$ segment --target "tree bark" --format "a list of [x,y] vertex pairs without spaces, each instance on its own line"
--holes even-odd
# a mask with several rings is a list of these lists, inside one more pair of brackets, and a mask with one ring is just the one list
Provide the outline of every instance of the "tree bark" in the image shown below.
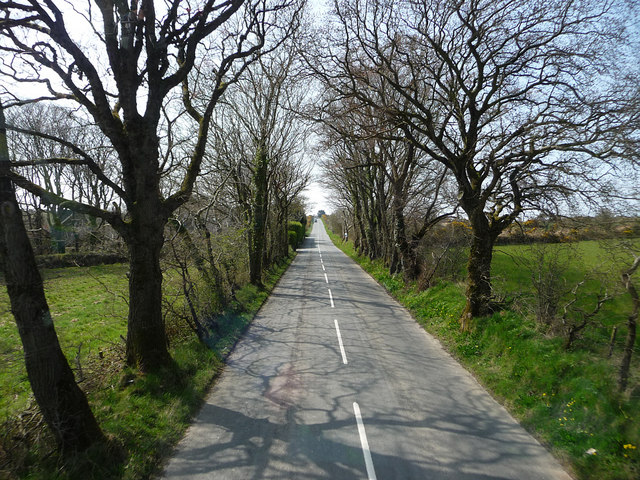
[[618,384],[620,391],[623,392],[627,389],[631,361],[636,339],[637,321],[640,310],[640,297],[636,288],[631,279],[632,274],[637,270],[640,265],[640,256],[634,262],[633,266],[622,274],[622,282],[632,298],[632,313],[628,316],[627,325],[627,335],[622,360],[620,366]]
[[406,228],[404,216],[404,202],[402,198],[402,192],[400,188],[394,188],[393,201],[393,242],[390,269],[391,274],[404,271],[408,265],[409,247],[406,235]]
[[281,259],[287,258],[289,254],[288,227],[288,208],[285,206],[283,206],[280,213],[281,217],[281,221],[279,224],[281,243],[280,251],[280,255]]
[[168,350],[162,307],[162,273],[160,265],[160,254],[164,240],[163,233],[165,221],[141,206],[137,210],[145,210],[149,213],[147,219],[136,222],[136,229],[131,231],[127,240],[130,261],[129,282],[129,309],[126,354],[128,365],[137,367],[145,373],[169,364],[171,360]]
[[364,254],[368,248],[366,244],[365,229],[364,230],[362,207],[358,188],[356,182],[350,182],[350,189],[353,207],[354,233],[354,246],[358,255]]
[[[404,171],[402,174],[394,174],[391,181],[392,191],[393,231],[392,256],[391,255],[390,273],[403,272],[406,280],[413,280],[415,271],[412,264],[414,263],[410,257],[412,256],[411,250],[406,233],[406,225],[404,213],[404,209],[406,204],[405,191],[405,184],[407,175]],[[409,148],[411,159],[413,156],[413,146]]]
[[471,222],[473,234],[468,263],[468,272],[466,294],[466,305],[460,320],[462,331],[470,331],[473,317],[480,317],[491,313],[492,288],[491,283],[491,266],[493,249],[497,236],[489,224],[484,212],[480,209],[480,212],[467,212]]
[[262,287],[263,259],[265,247],[265,230],[267,210],[267,180],[268,158],[266,150],[262,145],[256,153],[253,180],[255,191],[254,189],[253,203],[252,208],[254,213],[252,219],[249,262],[250,270],[250,282],[254,285]]
[[160,256],[164,241],[164,230],[173,207],[167,207],[160,190],[159,141],[155,129],[150,126],[156,122],[146,123],[140,118],[137,122],[132,120],[127,124],[131,141],[136,143],[120,152],[120,156],[130,170],[125,170],[125,188],[128,195],[132,200],[129,204],[129,221],[122,224],[114,225],[125,240],[129,255],[129,302],[128,325],[126,343],[126,358],[129,366],[138,368],[145,373],[170,365],[171,359],[168,349],[162,306],[162,273],[160,265]]
[[85,395],[76,383],[73,373],[60,347],[44,292],[43,284],[15,195],[14,188],[7,176],[9,169],[3,111],[0,105],[0,256],[12,308],[23,347],[28,378],[36,400],[47,424],[53,433],[59,449],[64,453],[84,450],[97,442],[104,441],[104,437],[92,413]]

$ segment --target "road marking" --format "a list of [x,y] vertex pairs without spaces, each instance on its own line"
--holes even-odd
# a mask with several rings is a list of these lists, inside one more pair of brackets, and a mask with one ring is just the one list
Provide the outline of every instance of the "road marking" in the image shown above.
[[326,283],[328,284],[329,283],[328,278],[326,273],[324,273]]
[[325,267],[323,263],[321,263],[323,271],[326,271]]
[[328,289],[331,305],[332,308],[335,308],[334,302],[333,300],[332,293],[330,289]]
[[338,320],[334,319],[340,349],[343,362],[343,364],[347,365],[348,364],[344,347],[339,327]]
[[370,480],[376,480],[376,476],[370,451],[369,446],[367,439],[364,425],[362,419],[360,409],[358,403],[354,402],[353,406],[356,418],[358,430],[359,434],[365,462],[368,478]]

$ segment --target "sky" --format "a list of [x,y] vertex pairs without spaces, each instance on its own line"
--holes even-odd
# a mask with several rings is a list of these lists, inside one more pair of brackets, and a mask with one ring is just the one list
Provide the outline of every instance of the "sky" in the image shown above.
[[[308,199],[308,203],[307,214],[314,215],[320,210],[324,210],[327,214],[331,213],[333,208],[330,203],[331,193],[321,182],[322,172],[316,164],[312,171],[312,180],[308,187],[302,192]],[[329,0],[309,0],[310,5],[315,19],[317,20],[327,12]]]
[[302,192],[308,199],[307,215],[315,215],[319,210],[323,210],[328,214],[332,213],[332,206],[330,203],[330,198],[331,192],[327,190],[327,188],[322,185],[319,178],[321,174],[317,167],[314,170],[314,177],[310,185]]

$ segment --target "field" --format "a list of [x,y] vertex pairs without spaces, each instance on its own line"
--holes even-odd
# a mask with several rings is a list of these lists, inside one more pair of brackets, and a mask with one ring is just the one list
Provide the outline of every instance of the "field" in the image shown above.
[[[105,351],[116,352],[124,348],[120,336],[126,334],[127,307],[124,295],[127,290],[127,265],[118,264],[90,267],[75,267],[43,270],[43,277],[48,301],[60,343],[72,367],[79,374],[78,368],[99,368],[100,364],[95,363],[101,356],[107,361],[112,360],[112,355],[105,355]],[[4,286],[0,291],[0,361],[2,365],[0,374],[0,421],[23,410],[28,404],[31,390],[27,379],[19,336],[10,308],[7,292]],[[82,372],[88,376],[91,372]],[[12,392],[8,396],[3,392]]]
[[[580,243],[497,247],[494,253],[492,273],[498,296],[504,300],[503,308],[491,316],[477,321],[471,334],[461,334],[458,320],[464,304],[463,264],[458,281],[442,280],[427,290],[420,291],[415,284],[405,285],[400,276],[390,276],[383,263],[356,256],[351,243],[344,244],[334,235],[333,241],[357,261],[411,311],[416,319],[428,331],[438,337],[445,347],[465,365],[519,421],[556,455],[578,479],[619,480],[640,478],[640,347],[636,342],[629,387],[623,395],[617,389],[618,366],[626,333],[625,323],[632,305],[620,282],[620,272],[624,265],[630,265],[633,256],[611,243],[585,242]],[[536,297],[532,279],[544,278],[545,271],[562,293],[555,321],[548,325],[536,320]],[[579,333],[569,349],[565,349],[567,324],[590,313],[605,294],[611,298]],[[574,298],[573,287],[583,281],[577,292],[577,300],[570,305],[564,323],[557,320],[564,314],[564,306]],[[618,327],[612,354],[609,359],[611,333],[614,326]],[[636,274],[636,283],[640,283],[640,274]],[[632,246],[637,249],[640,243],[636,241]]]
[[[0,289],[0,467],[0,478],[63,479],[147,478],[158,471],[163,460],[182,436],[223,364],[222,359],[245,329],[289,263],[290,259],[267,274],[264,291],[247,285],[236,292],[236,299],[230,310],[220,317],[219,334],[206,347],[177,320],[168,318],[172,333],[170,350],[175,364],[162,371],[142,376],[124,366],[124,338],[126,334],[126,315],[127,265],[114,265],[43,270],[45,290],[60,342],[80,385],[87,394],[94,413],[110,443],[71,460],[61,461],[35,407],[26,375],[18,332],[11,314],[6,289]],[[165,288],[171,289],[177,277],[169,272],[165,274]]]

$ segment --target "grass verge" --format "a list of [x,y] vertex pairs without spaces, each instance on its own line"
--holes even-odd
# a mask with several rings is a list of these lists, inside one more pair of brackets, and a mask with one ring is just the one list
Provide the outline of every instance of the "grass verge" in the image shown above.
[[[51,479],[143,479],[158,473],[162,462],[172,451],[201,405],[206,394],[223,366],[223,359],[232,349],[291,262],[291,257],[286,262],[268,272],[264,290],[248,285],[237,291],[237,300],[220,322],[220,334],[206,347],[193,336],[172,345],[171,352],[174,362],[170,367],[144,376],[123,367],[123,346],[119,336],[126,334],[126,304],[121,296],[126,288],[126,265],[119,265],[46,271],[45,288],[52,312],[62,312],[55,323],[65,353],[73,367],[78,343],[85,345],[86,356],[81,359],[86,381],[80,383],[87,393],[91,406],[109,442],[70,459],[59,458],[34,405],[30,407],[29,387],[23,364],[15,353],[21,349],[17,332],[12,332],[6,292],[0,294],[0,317],[4,343],[0,355],[13,358],[13,371],[0,374],[0,398],[14,398],[4,403],[0,439],[0,478]],[[112,310],[114,321],[101,324],[108,305]],[[85,325],[81,329],[69,332],[77,324]],[[12,393],[18,385],[25,393]]]
[[[633,363],[634,376],[627,394],[621,395],[616,389],[617,361],[608,359],[603,352],[607,346],[603,338],[609,331],[601,325],[585,334],[579,347],[565,352],[562,339],[541,330],[533,317],[518,308],[507,309],[477,321],[472,333],[460,333],[458,320],[465,303],[464,284],[442,282],[421,292],[415,284],[406,285],[400,276],[391,276],[383,263],[358,256],[350,242],[345,243],[330,231],[331,240],[392,294],[426,330],[437,337],[441,342],[519,421],[557,456],[580,479],[617,480],[640,478],[640,397],[639,368],[640,358],[637,345]],[[510,280],[509,288],[522,289],[528,277],[513,260],[513,252],[494,258],[494,273]],[[626,307],[624,302],[614,302],[608,317],[619,318]],[[580,247],[591,251],[596,247],[591,243]]]

